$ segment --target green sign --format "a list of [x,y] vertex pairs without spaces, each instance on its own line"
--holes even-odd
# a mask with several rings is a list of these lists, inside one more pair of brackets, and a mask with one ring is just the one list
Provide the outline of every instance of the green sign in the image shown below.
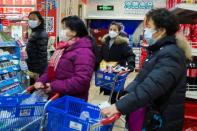
[[114,10],[114,6],[110,5],[105,6],[107,5],[97,5],[97,10],[100,11],[113,11]]

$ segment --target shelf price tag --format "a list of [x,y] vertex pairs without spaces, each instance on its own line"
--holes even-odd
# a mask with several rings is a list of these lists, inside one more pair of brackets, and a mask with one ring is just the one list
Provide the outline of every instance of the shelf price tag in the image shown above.
[[7,58],[5,57],[0,58],[3,60],[7,60]]
[[14,72],[15,71],[19,69],[17,67],[13,67]]
[[14,55],[13,57],[14,59],[18,57]]
[[14,79],[14,82],[18,82],[18,79]]
[[9,72],[6,70],[1,71],[4,73],[5,73]]

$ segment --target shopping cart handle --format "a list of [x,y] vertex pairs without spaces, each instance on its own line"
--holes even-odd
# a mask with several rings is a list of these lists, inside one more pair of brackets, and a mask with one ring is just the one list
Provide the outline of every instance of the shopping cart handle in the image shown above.
[[31,86],[27,87],[25,91],[27,92],[31,92],[35,90],[35,87],[34,86]]
[[56,95],[52,95],[54,96],[49,99],[52,101],[60,97],[60,94],[58,93],[54,94]]
[[121,116],[121,114],[119,113],[115,114],[114,116],[107,118],[104,119],[100,121],[100,124],[103,125],[107,125],[112,123],[119,119]]
[[[36,89],[34,86],[34,85],[27,87],[22,93],[22,94],[34,92]],[[45,84],[44,87],[44,89],[47,89],[48,88]]]
[[130,70],[126,70],[126,71],[119,72],[118,75],[120,75],[128,73]]
[[186,119],[197,120],[197,117],[189,115],[187,115],[184,116]]

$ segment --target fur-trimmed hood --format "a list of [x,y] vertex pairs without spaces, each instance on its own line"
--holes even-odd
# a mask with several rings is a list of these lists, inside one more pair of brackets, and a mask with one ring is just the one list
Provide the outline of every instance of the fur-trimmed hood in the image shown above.
[[183,50],[184,53],[186,58],[190,60],[191,60],[192,56],[191,50],[191,46],[190,46],[189,42],[183,34],[179,33],[177,34],[176,35],[176,41],[179,48]]
[[[129,44],[129,39],[126,37],[119,35],[115,38],[115,42],[113,43],[118,44],[126,44],[124,43]],[[109,35],[107,33],[102,39],[102,43],[105,43],[109,41],[110,39]]]

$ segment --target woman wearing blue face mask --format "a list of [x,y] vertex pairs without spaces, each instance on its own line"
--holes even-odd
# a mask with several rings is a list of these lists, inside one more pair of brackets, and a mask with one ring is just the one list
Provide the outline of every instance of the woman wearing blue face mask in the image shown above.
[[29,27],[32,31],[28,40],[26,49],[28,57],[27,62],[28,67],[31,80],[31,82],[29,83],[33,84],[36,78],[34,77],[37,77],[42,74],[47,66],[47,53],[48,35],[44,28],[44,20],[41,15],[38,11],[32,11],[34,12],[30,12],[29,17],[29,22],[28,20]]
[[[129,40],[126,34],[122,32],[122,25],[116,22],[112,22],[109,27],[109,32],[103,37],[102,42],[103,43],[100,51],[99,58],[100,60],[98,61],[104,60],[108,62],[112,61],[117,62],[118,62],[118,64],[122,66],[126,66],[127,65],[130,70],[133,71],[135,67],[135,55],[132,50],[133,49],[129,47]],[[117,93],[114,93],[112,97],[111,103],[115,103],[116,101],[116,97]],[[104,91],[104,95],[109,95],[110,93],[110,91],[105,89],[101,89],[101,92]]]
[[[114,115],[116,113],[127,114],[136,110],[143,107],[148,106],[147,116],[144,122],[147,131],[182,131],[184,116],[184,102],[186,87],[186,60],[191,58],[191,53],[189,45],[186,39],[182,36],[176,33],[179,29],[179,24],[176,18],[176,16],[166,9],[162,8],[157,9],[153,9],[146,14],[147,22],[147,28],[145,28],[144,37],[148,44],[147,51],[148,49],[149,54],[141,70],[132,83],[130,83],[126,89],[127,94],[121,99],[111,106],[102,110],[103,114],[110,116]],[[155,122],[148,118],[154,118],[150,116],[157,116],[154,120],[157,118],[162,121]]]

